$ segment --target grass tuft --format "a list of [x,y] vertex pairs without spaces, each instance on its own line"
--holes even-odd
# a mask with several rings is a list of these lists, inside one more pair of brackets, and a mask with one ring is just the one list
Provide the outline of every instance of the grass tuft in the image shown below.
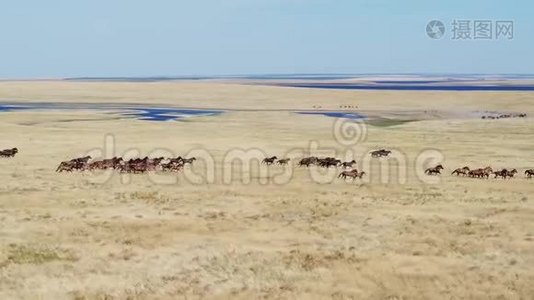
[[20,245],[12,244],[8,246],[8,251],[7,260],[1,265],[14,264],[42,264],[53,261],[76,261],[77,259],[70,251],[62,249],[56,248],[52,248],[44,246],[36,246]]

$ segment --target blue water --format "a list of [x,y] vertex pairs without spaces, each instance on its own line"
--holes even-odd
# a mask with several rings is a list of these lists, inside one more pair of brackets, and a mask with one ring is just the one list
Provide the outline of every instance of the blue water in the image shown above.
[[399,84],[398,82],[395,84],[378,84],[374,85],[358,84],[335,84],[311,83],[301,84],[297,83],[283,84],[278,84],[281,86],[303,88],[334,89],[355,90],[385,90],[418,91],[534,91],[534,85],[455,85],[429,85]]
[[135,117],[140,120],[155,121],[166,121],[182,119],[190,117],[199,116],[210,116],[217,115],[222,113],[222,111],[208,110],[202,110],[180,109],[172,109],[150,108],[143,108],[141,109],[136,109],[135,112],[127,113],[123,115]]
[[262,75],[244,75],[222,76],[181,76],[165,77],[161,76],[151,77],[83,77],[65,78],[66,81],[89,81],[122,82],[149,82],[168,81],[191,80],[229,79],[241,79],[264,80],[275,80],[294,79],[298,80],[303,79],[326,80],[347,79],[353,78],[355,76],[344,74],[264,74]]
[[[454,85],[459,82],[474,81],[495,80],[534,79],[534,74],[468,74],[451,74],[443,73],[429,74],[407,73],[390,74],[372,73],[351,74],[347,73],[335,74],[307,73],[309,74],[274,74],[238,75],[216,76],[163,76],[141,77],[89,77],[67,78],[63,79],[68,81],[119,82],[155,82],[187,80],[231,79],[246,80],[318,80],[316,81],[355,79],[359,78],[380,77],[384,78],[384,80],[379,79],[373,82],[380,84],[402,85],[413,84],[449,83],[449,85]],[[418,78],[409,81],[390,79],[392,77],[401,76],[405,79],[412,77]],[[457,89],[443,89],[446,90],[459,90]],[[360,89],[373,89],[364,87]],[[394,89],[385,87],[381,89]],[[476,87],[475,90],[480,90]]]
[[142,107],[119,105],[93,104],[69,104],[47,103],[35,103],[33,104],[16,105],[4,104],[0,104],[0,112],[9,112],[25,110],[82,110],[84,109],[102,111],[113,111],[111,114],[147,121],[169,121],[201,116],[215,116],[224,112],[220,110],[181,109],[177,108],[162,108]]
[[[226,111],[220,110],[188,109],[174,108],[165,108],[143,107],[124,105],[100,104],[91,104],[81,103],[73,104],[51,103],[36,103],[20,105],[18,104],[0,104],[0,112],[9,112],[29,110],[92,110],[101,111],[104,113],[122,116],[126,118],[131,118],[148,121],[166,121],[181,120],[192,117],[207,116],[215,116],[223,113]],[[351,119],[356,120],[365,119],[365,116],[354,112],[332,111],[294,111],[294,113],[309,115],[320,115],[330,117]]]
[[310,115],[321,115],[329,117],[339,118],[343,118],[357,120],[365,119],[365,116],[364,116],[360,114],[351,112],[352,113],[342,112],[298,112],[299,114]]
[[374,83],[383,84],[427,84],[443,82],[444,81],[434,80],[404,80],[400,81],[388,80],[380,80],[378,81],[373,81]]
[[0,112],[8,112],[21,110],[25,110],[32,109],[31,107],[24,106],[10,105],[6,105],[0,104]]

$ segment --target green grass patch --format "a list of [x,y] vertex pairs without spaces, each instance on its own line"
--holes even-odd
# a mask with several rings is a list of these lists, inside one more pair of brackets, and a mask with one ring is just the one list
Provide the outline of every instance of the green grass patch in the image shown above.
[[8,246],[8,251],[7,260],[2,263],[2,265],[9,264],[42,264],[53,261],[76,261],[77,259],[70,251],[58,248],[54,248],[43,246],[36,246],[20,245],[12,244]]
[[407,123],[419,121],[417,120],[411,120],[413,119],[408,120],[390,119],[376,119],[374,120],[370,120],[369,119],[368,124],[376,127],[388,127],[399,126]]

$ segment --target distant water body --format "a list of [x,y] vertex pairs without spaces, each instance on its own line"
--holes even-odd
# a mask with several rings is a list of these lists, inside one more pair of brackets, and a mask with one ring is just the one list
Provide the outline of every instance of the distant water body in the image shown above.
[[119,105],[91,104],[70,104],[48,103],[36,103],[20,105],[4,104],[0,104],[0,112],[26,111],[29,110],[69,110],[73,111],[80,110],[87,110],[103,111],[126,118],[130,118],[147,121],[169,121],[186,119],[191,117],[212,116],[221,114],[224,111],[216,110],[192,109],[168,108],[144,107],[137,106]]
[[[23,104],[5,103],[0,103],[0,112],[35,111],[46,111],[50,110],[67,111],[92,110],[108,114],[116,115],[120,118],[134,119],[146,121],[177,121],[195,117],[217,116],[226,112],[225,110],[211,109],[174,108],[172,107],[150,107],[134,105],[124,105],[105,103],[92,104],[88,103],[68,103],[70,104],[47,102],[38,102],[34,103]],[[318,115],[335,118],[360,119],[364,119],[364,116],[355,112],[331,111],[290,111],[293,113],[308,115]]]
[[514,85],[510,84],[496,85],[480,85],[476,84],[470,85],[465,84],[459,85],[434,85],[422,83],[413,84],[415,82],[396,82],[393,84],[390,82],[385,83],[381,82],[374,82],[377,84],[363,84],[359,83],[355,84],[339,84],[335,83],[331,84],[325,83],[288,83],[276,84],[279,86],[301,88],[329,89],[352,90],[387,90],[410,91],[534,91],[534,85]]
[[[63,79],[69,81],[108,81],[145,82],[180,80],[197,80],[220,79],[240,79],[263,80],[335,80],[357,79],[364,78],[384,78],[384,80],[378,79],[378,82],[389,83],[397,83],[410,82],[411,78],[413,83],[437,82],[456,81],[504,80],[534,80],[534,74],[506,74],[504,75],[470,74],[391,74],[361,73],[363,74],[271,74],[249,75],[232,75],[210,76],[163,76],[141,77],[73,77]],[[399,78],[399,80],[391,79],[393,78]]]
[[[116,82],[147,82],[213,80],[221,79],[243,81],[252,84],[263,84],[288,87],[303,88],[326,89],[357,90],[387,90],[410,91],[534,91],[534,84],[525,84],[524,80],[534,80],[534,75],[522,74],[495,75],[473,74],[437,74],[433,75],[419,74],[339,74],[267,74],[265,75],[208,76],[148,77],[92,77],[68,78],[64,80],[73,81]],[[518,80],[522,80],[522,83],[513,83]],[[355,80],[355,82],[347,82],[347,80]]]
[[333,111],[331,112],[298,112],[299,114],[308,115],[319,115],[336,118],[344,118],[346,119],[359,120],[367,118],[363,115],[357,113],[351,112],[352,113],[343,112],[339,112]]

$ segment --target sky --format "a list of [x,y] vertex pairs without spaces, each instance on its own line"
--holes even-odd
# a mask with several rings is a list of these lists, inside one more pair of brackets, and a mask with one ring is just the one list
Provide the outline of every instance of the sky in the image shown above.
[[[18,0],[0,2],[0,78],[127,77],[178,76],[333,73],[356,74],[376,73],[497,74],[534,74],[534,0],[503,1],[483,0],[403,0],[175,0],[46,0]],[[491,40],[469,39],[463,40],[453,39],[453,20],[490,20],[493,25],[493,36]],[[495,39],[495,21],[514,21],[513,39]],[[430,20],[441,20],[445,27],[445,35],[438,40],[427,36],[426,27]]]

